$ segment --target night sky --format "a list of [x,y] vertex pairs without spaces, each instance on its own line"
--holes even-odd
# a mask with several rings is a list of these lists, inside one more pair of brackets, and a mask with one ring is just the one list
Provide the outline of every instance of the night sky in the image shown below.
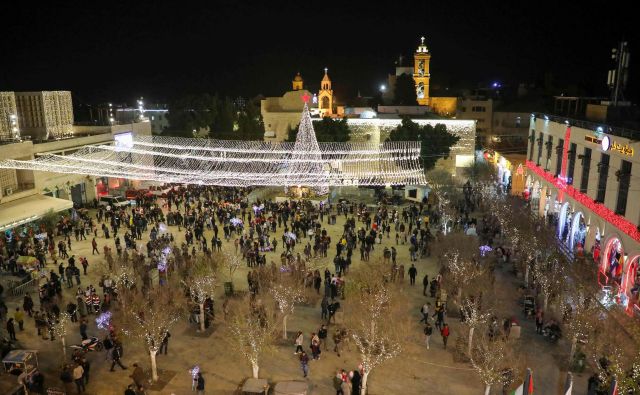
[[164,102],[184,93],[215,92],[230,96],[280,95],[290,87],[290,80],[298,70],[313,89],[318,87],[325,65],[329,68],[335,90],[344,97],[372,94],[392,70],[399,54],[411,55],[421,35],[425,35],[432,55],[431,67],[432,85],[451,88],[470,87],[496,80],[512,85],[522,81],[540,83],[549,73],[559,88],[579,87],[587,94],[605,94],[610,50],[621,38],[629,41],[632,50],[629,97],[637,98],[640,55],[632,52],[638,45],[631,18],[635,12],[613,3],[599,3],[597,7],[555,6],[537,2],[497,2],[475,1],[471,7],[455,1],[375,2],[332,1],[250,2],[236,0],[195,4],[183,1],[165,5],[139,1],[117,2],[47,2],[42,5],[24,1],[2,4],[0,90],[72,90],[76,101],[95,103],[102,101],[131,101],[140,95],[150,102]]

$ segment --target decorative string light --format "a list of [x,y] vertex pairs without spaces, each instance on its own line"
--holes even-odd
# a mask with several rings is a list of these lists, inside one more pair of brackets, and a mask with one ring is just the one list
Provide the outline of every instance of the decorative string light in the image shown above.
[[163,182],[244,187],[249,186],[309,186],[320,192],[326,192],[329,186],[358,185],[426,185],[424,172],[419,160],[420,142],[350,143],[318,143],[315,134],[308,109],[306,106],[303,112],[296,143],[177,138],[157,136],[136,136],[130,144],[114,146],[105,145],[84,147],[73,154],[65,156],[48,154],[29,161],[11,160],[0,161],[0,168],[47,171],[68,174],[78,174]]
[[99,329],[107,330],[110,326],[110,325],[112,314],[110,311],[107,311],[102,313],[95,319],[98,330]]

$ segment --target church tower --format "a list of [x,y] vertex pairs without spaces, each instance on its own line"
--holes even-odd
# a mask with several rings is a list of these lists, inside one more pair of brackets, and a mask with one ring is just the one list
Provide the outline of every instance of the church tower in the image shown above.
[[318,96],[318,106],[320,113],[322,117],[329,116],[333,115],[333,92],[331,86],[331,81],[328,75],[328,70],[325,66],[325,73],[323,78],[321,82],[321,87]]
[[292,83],[293,91],[302,90],[303,88],[303,80],[299,72],[298,72],[292,81]]
[[414,69],[413,76],[416,88],[416,94],[418,105],[429,105],[430,100],[429,93],[429,82],[430,78],[429,67],[430,58],[431,56],[424,42],[426,37],[421,37],[421,42],[414,54]]

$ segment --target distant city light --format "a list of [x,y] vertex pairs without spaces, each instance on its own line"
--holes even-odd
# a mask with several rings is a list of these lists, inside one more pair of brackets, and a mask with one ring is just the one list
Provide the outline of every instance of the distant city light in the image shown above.
[[381,86],[380,84],[380,91],[385,92],[386,90],[386,85],[382,84]]

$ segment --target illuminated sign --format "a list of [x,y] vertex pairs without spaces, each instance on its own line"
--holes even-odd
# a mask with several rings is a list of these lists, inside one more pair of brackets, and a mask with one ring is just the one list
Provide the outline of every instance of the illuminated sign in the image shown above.
[[634,156],[634,149],[629,144],[619,143],[611,139],[608,135],[604,135],[600,140],[597,136],[585,136],[585,141],[595,144],[600,145],[602,151],[616,151],[624,155],[630,156]]
[[609,137],[608,136],[604,136],[601,140],[601,142],[600,144],[603,151],[608,151],[611,146],[611,141]]

